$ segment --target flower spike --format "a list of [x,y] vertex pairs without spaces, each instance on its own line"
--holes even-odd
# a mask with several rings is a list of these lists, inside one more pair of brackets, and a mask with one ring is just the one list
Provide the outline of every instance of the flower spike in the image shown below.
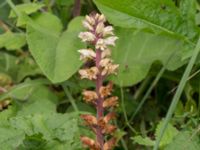
[[[96,48],[94,49],[81,49],[77,51],[80,53],[80,60],[87,64],[92,63],[89,68],[83,68],[79,70],[79,72],[81,79],[87,78],[86,79],[94,81],[96,86],[95,91],[91,90],[85,90],[82,92],[84,101],[87,103],[91,103],[95,106],[96,110],[96,116],[89,114],[84,114],[80,116],[84,121],[86,126],[90,128],[94,133],[96,135],[96,139],[94,140],[88,137],[84,136],[81,137],[81,142],[82,140],[83,145],[87,146],[90,150],[112,150],[116,146],[117,142],[116,138],[112,136],[114,131],[115,132],[117,128],[115,125],[112,125],[112,120],[116,118],[115,112],[108,112],[111,110],[114,110],[109,108],[115,108],[118,104],[118,96],[111,96],[113,89],[113,85],[110,81],[106,86],[103,82],[106,77],[112,74],[117,75],[117,70],[119,66],[118,64],[114,64],[112,59],[110,58],[111,54],[111,47],[116,45],[115,43],[118,37],[114,35],[113,27],[110,25],[106,26],[105,21],[106,23],[106,17],[102,14],[94,14],[87,15],[82,23],[86,30],[80,33],[78,37],[90,47]],[[110,139],[105,138],[105,135],[109,135]],[[107,108],[107,113],[104,112]]]

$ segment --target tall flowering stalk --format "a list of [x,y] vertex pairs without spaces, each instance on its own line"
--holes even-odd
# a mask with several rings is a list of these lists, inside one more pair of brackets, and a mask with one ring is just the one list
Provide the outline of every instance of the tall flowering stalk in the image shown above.
[[88,49],[81,49],[77,51],[80,53],[80,59],[85,62],[86,66],[90,66],[79,70],[79,73],[82,79],[86,78],[95,82],[96,87],[95,91],[87,90],[83,90],[83,98],[87,104],[89,103],[95,106],[97,115],[95,116],[88,114],[81,115],[81,117],[85,122],[86,125],[91,128],[91,129],[96,135],[96,139],[94,140],[88,137],[84,136],[81,137],[81,141],[82,141],[84,145],[88,146],[92,150],[112,150],[116,143],[117,142],[115,137],[112,136],[117,127],[111,124],[111,120],[115,119],[115,113],[110,110],[118,105],[118,97],[114,96],[111,96],[112,90],[113,90],[113,86],[111,82],[106,85],[102,84],[106,77],[112,74],[117,74],[117,68],[120,66],[117,64],[113,64],[113,60],[110,58],[111,54],[111,50],[107,46],[115,46],[115,41],[119,38],[114,35],[112,26],[106,26],[105,24],[106,20],[104,15],[96,14],[92,14],[85,17],[85,20],[83,22],[83,26],[88,30],[80,33],[79,36],[80,39],[88,44]]

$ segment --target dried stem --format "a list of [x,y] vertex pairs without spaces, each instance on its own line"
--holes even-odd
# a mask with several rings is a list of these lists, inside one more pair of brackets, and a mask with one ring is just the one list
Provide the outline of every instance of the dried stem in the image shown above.
[[0,21],[0,27],[2,27],[2,29],[6,32],[10,31],[9,27],[1,20]]
[[75,2],[73,12],[73,17],[79,16],[81,12],[81,0],[75,0]]

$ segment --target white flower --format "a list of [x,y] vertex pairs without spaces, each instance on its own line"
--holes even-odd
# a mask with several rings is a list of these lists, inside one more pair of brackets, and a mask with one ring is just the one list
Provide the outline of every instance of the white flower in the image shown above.
[[79,36],[78,37],[82,39],[83,42],[89,41],[87,42],[94,41],[95,37],[95,35],[90,32],[80,32]]
[[115,41],[119,38],[115,36],[111,36],[111,37],[106,38],[104,41],[106,45],[110,45],[115,46]]
[[100,22],[100,24],[99,22],[96,28],[96,33],[98,34],[103,32],[104,28],[104,23]]
[[91,59],[96,57],[96,53],[91,49],[81,49],[77,51],[81,54],[80,59],[80,60],[84,60]]
[[100,15],[97,13],[96,14],[94,17],[95,20],[98,20]]
[[105,22],[106,20],[105,16],[102,14],[98,17],[98,21],[101,22]]
[[93,30],[93,28],[88,22],[84,20],[83,23],[83,25],[86,29]]
[[104,37],[108,35],[114,35],[113,31],[113,27],[112,26],[108,26],[104,28],[103,31],[103,35]]
[[95,22],[94,18],[87,15],[86,14],[86,19],[85,17],[86,21],[91,25],[94,25],[95,23]]
[[98,39],[98,40],[95,46],[96,49],[100,49],[100,50],[104,51],[107,47],[103,39]]

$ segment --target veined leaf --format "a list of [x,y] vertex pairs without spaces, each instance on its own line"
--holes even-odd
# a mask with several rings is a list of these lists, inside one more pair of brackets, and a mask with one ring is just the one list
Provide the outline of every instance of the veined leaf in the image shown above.
[[46,76],[53,82],[61,82],[68,79],[70,77],[78,70],[82,63],[79,60],[79,55],[77,49],[84,48],[84,44],[78,39],[78,33],[82,30],[81,23],[81,18],[74,19],[71,23],[79,21],[78,22],[80,26],[75,29],[70,30],[70,27],[68,30],[61,34],[62,27],[60,22],[58,18],[51,14],[45,13],[39,15],[29,22],[27,28],[27,39],[30,50],[37,63]]
[[[93,0],[102,13],[106,15],[106,16],[110,22],[117,26],[128,28],[136,28],[138,29],[149,28],[156,32],[162,32],[181,37],[190,43],[189,39],[197,38],[199,33],[199,29],[195,26],[195,22],[191,23],[191,19],[195,20],[195,15],[191,13],[184,15],[183,11],[179,10],[171,0],[150,0],[152,1],[146,0],[105,0],[107,1],[101,0]],[[195,0],[187,1],[188,4],[182,5],[183,10],[187,7],[188,11],[192,12],[196,8],[192,6],[195,5]],[[187,6],[191,6],[190,8]]]
[[115,83],[120,85],[127,86],[138,83],[140,81],[145,78],[153,62],[157,60],[161,62],[164,65],[170,70],[174,70],[183,65],[185,63],[181,59],[181,50],[184,49],[182,42],[170,36],[160,35],[154,34],[150,32],[145,32],[141,31],[139,32],[132,29],[126,29],[120,28],[116,31],[116,35],[120,38],[117,40],[116,47],[112,50],[114,62],[120,65],[118,75],[115,77],[113,77]]

